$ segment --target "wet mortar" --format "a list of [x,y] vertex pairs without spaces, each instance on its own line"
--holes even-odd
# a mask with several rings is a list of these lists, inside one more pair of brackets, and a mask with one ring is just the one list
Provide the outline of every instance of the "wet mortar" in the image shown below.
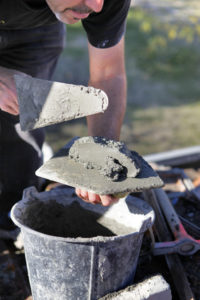
[[27,75],[14,75],[15,80],[20,111],[20,121],[21,129],[25,131],[58,123],[105,111],[108,105],[108,99],[106,94],[102,90],[89,87],[58,82],[49,81],[32,77]]
[[140,155],[133,151],[129,151],[124,143],[99,137],[83,137],[81,138],[75,138],[66,145],[56,154],[36,171],[36,175],[50,180],[74,187],[92,191],[94,193],[103,195],[108,194],[112,194],[136,192],[150,188],[161,187],[163,183],[157,174]]
[[37,200],[31,200],[26,210],[23,214],[23,221],[25,225],[39,232],[50,235],[54,236],[65,237],[73,237],[71,238],[81,237],[90,238],[98,236],[112,236],[116,235],[111,230],[104,226],[98,223],[98,219],[102,216],[99,214],[82,208],[80,204],[76,201],[69,205],[65,206],[59,203],[54,200],[44,202]]
[[121,181],[129,177],[136,177],[140,171],[139,162],[136,157],[134,158],[132,154],[123,142],[118,142],[113,140],[109,140],[101,137],[84,137],[77,139],[69,150],[69,157],[73,160],[83,165],[87,169],[94,169],[98,170],[101,175],[107,177],[108,180],[117,181]]

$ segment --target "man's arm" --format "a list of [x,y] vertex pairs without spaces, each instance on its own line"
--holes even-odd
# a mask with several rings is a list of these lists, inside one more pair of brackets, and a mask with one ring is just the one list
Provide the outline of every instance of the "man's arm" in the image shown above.
[[105,112],[87,117],[88,125],[89,135],[94,136],[103,136],[110,139],[119,140],[120,131],[124,117],[126,106],[126,78],[124,62],[124,38],[115,46],[107,49],[99,49],[89,45],[90,76],[89,85],[103,90],[107,93],[109,100],[109,106]]
[[[103,90],[107,93],[109,100],[109,105],[107,109],[104,113],[97,114],[87,117],[89,135],[94,136],[102,136],[110,139],[119,140],[121,128],[126,108],[126,78],[124,58],[124,38],[115,46],[105,49],[98,49],[89,44],[90,79],[89,81],[89,85]],[[77,195],[87,202],[97,203],[101,203],[106,206],[111,204],[117,201],[117,199],[108,195],[101,196],[83,190],[77,189]]]

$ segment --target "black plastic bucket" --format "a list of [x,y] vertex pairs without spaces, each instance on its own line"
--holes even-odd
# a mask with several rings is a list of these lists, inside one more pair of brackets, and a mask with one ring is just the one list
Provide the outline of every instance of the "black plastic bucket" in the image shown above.
[[[59,188],[46,192],[39,193],[35,188],[31,187],[24,191],[23,199],[13,206],[11,213],[11,217],[15,224],[21,228],[29,277],[33,299],[38,300],[95,300],[109,293],[125,287],[133,282],[135,272],[144,232],[153,224],[154,216],[154,212],[148,204],[140,199],[130,196],[125,199],[120,199],[118,203],[110,207],[104,207],[100,205],[93,205],[84,202],[74,195],[74,190],[67,188]],[[52,218],[49,214],[48,204],[52,201],[62,205],[67,209],[74,203],[75,203],[85,211],[95,215],[95,221],[98,225],[94,235],[90,235],[89,230],[84,236],[68,237],[57,236],[41,232],[35,229],[35,225],[38,221],[33,221],[31,227],[29,223],[33,216],[39,214],[37,206],[32,205],[32,203],[43,203],[46,208],[45,214],[41,216],[41,220],[45,219],[46,224],[51,224],[51,228],[55,229],[58,223],[54,222],[52,228]],[[101,230],[98,234],[98,227],[105,229],[103,237]],[[90,222],[90,227],[93,227]]]

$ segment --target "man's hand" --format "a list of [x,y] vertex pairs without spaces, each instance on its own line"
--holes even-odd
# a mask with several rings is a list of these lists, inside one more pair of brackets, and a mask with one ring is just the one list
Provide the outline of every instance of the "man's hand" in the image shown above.
[[9,113],[14,115],[18,115],[19,113],[19,107],[18,105],[17,94],[14,79],[14,74],[20,74],[22,73],[15,70],[9,69],[2,67],[0,67],[0,108],[1,110]]
[[85,190],[77,189],[76,188],[76,193],[78,197],[79,197],[86,202],[88,202],[94,204],[100,204],[104,206],[108,206],[117,202],[119,199],[114,197],[111,195],[99,195]]

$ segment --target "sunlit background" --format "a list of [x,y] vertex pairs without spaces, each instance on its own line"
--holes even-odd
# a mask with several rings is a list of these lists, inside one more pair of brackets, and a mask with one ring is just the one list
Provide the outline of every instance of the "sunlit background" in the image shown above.
[[[129,12],[127,23],[126,42],[126,65],[128,81],[128,107],[120,139],[125,142],[129,148],[138,152],[142,155],[200,144],[200,73],[200,2],[192,0],[182,0],[178,1],[168,0],[157,1],[153,0],[136,0]],[[80,23],[67,27],[66,47],[60,59],[55,73],[54,80],[77,84],[87,85],[88,77],[88,59],[86,35]],[[74,137],[88,135],[85,119],[82,119],[47,127],[47,140],[55,152]]]

